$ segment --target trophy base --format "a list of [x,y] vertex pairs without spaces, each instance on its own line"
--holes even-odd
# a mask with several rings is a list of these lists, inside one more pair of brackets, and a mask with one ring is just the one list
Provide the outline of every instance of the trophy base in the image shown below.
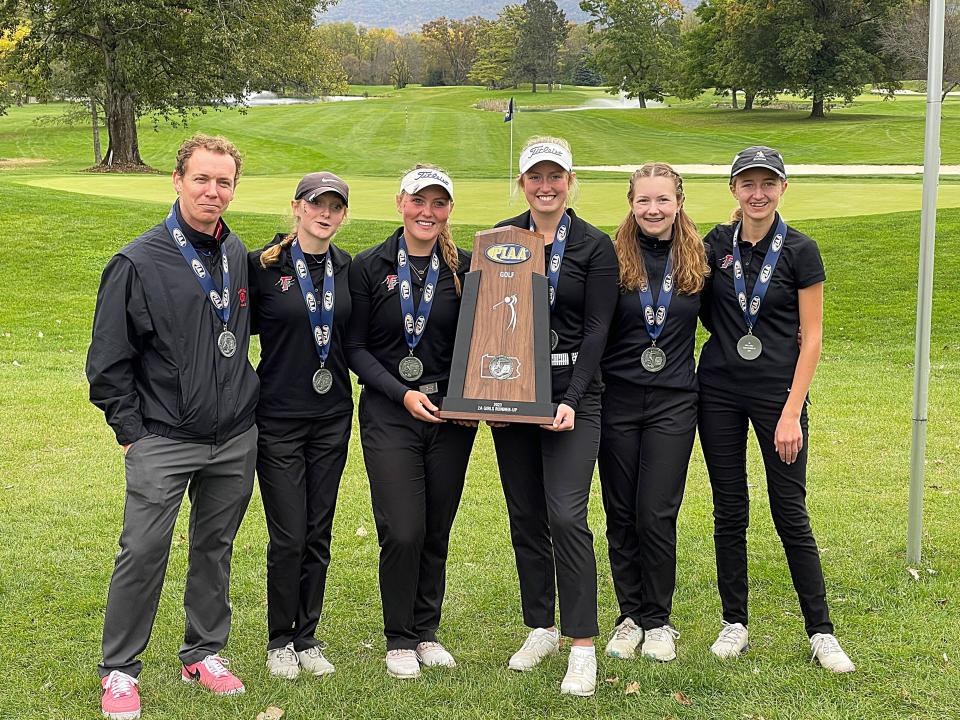
[[554,420],[557,406],[552,403],[526,402],[504,400],[500,401],[454,397],[444,397],[441,403],[441,410],[435,413],[437,417],[447,420],[479,420],[507,423],[552,424]]

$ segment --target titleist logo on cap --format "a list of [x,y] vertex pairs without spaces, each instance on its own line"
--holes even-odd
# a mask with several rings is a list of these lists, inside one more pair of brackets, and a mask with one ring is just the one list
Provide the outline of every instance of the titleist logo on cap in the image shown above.
[[572,171],[572,153],[561,145],[554,143],[539,143],[529,147],[522,152],[520,159],[520,172],[524,173],[539,162],[549,161],[557,164],[566,171]]
[[409,194],[416,194],[425,188],[433,185],[437,185],[445,189],[452,199],[453,197],[453,184],[451,179],[445,172],[432,168],[419,168],[411,171],[404,176],[401,182],[401,190]]

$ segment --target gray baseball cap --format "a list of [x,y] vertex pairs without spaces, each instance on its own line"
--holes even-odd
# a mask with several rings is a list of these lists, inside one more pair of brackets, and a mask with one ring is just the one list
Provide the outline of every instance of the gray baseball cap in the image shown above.
[[753,168],[765,168],[770,170],[786,181],[787,176],[782,155],[775,149],[765,146],[751,146],[739,152],[733,160],[730,175],[731,182],[735,176],[746,170]]
[[320,195],[330,192],[338,194],[343,200],[344,204],[348,205],[349,188],[346,182],[335,174],[328,172],[315,172],[304,176],[299,182],[294,199],[302,199],[311,202]]

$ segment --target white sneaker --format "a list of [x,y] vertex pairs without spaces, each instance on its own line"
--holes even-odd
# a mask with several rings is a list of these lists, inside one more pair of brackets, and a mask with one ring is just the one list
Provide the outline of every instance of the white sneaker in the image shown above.
[[558,652],[560,636],[558,629],[550,630],[543,628],[536,628],[530,632],[520,649],[510,657],[508,664],[509,669],[520,671],[527,671],[531,670],[547,657]]
[[810,662],[816,662],[826,669],[838,673],[847,673],[854,672],[856,668],[848,656],[842,649],[834,634],[818,633],[813,635],[810,639],[812,653]]
[[285,646],[267,651],[267,655],[266,666],[272,676],[287,679],[293,680],[298,677],[300,670],[300,664],[292,642]]
[[724,626],[717,639],[713,644],[710,649],[713,654],[722,659],[727,659],[737,657],[749,648],[747,627],[740,623],[728,623],[724,621]]
[[644,640],[644,630],[637,626],[631,618],[627,617],[619,624],[615,628],[605,648],[605,654],[611,657],[625,659],[630,659],[634,657],[637,646]]
[[439,642],[432,641],[426,641],[418,644],[415,651],[417,658],[422,665],[428,667],[456,667],[456,663],[453,657]]
[[321,676],[335,672],[335,666],[325,658],[319,646],[313,646],[302,651],[297,651],[296,655],[303,670],[316,676]]
[[584,697],[592,696],[596,688],[597,666],[596,654],[593,648],[582,648],[574,646],[571,650],[566,674],[561,684],[561,694],[566,694]]
[[660,627],[650,629],[646,631],[641,650],[643,657],[662,662],[669,662],[676,658],[675,640],[680,637],[680,633],[668,624]]
[[395,649],[387,652],[385,660],[388,674],[392,677],[400,679],[412,679],[420,677],[420,664],[415,651],[410,649]]

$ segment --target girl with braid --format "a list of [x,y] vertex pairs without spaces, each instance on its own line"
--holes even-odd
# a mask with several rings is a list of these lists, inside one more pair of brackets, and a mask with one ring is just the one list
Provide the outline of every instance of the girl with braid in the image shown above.
[[266,665],[272,676],[293,680],[302,672],[318,676],[334,672],[334,666],[324,657],[316,632],[320,618],[330,557],[331,531],[341,476],[345,465],[353,415],[352,387],[344,348],[351,309],[349,284],[350,255],[331,242],[346,216],[349,188],[343,180],[327,171],[308,174],[299,183],[291,203],[295,221],[293,232],[278,235],[264,248],[248,255],[253,332],[261,334],[261,360],[257,369],[261,385],[257,416],[259,435],[257,470],[270,538],[267,553],[268,644]]
[[697,322],[709,267],[704,244],[684,207],[683,179],[666,163],[646,163],[632,175],[627,193],[630,208],[613,241],[618,256],[620,293],[602,365],[604,384],[599,469],[607,526],[608,553],[620,614],[605,650],[608,657],[631,658],[638,653],[664,663],[676,658],[675,641],[680,635],[669,622],[676,579],[676,527],[697,425],[697,384],[694,355]]
[[462,278],[469,268],[469,256],[454,245],[448,223],[453,206],[453,183],[447,173],[432,165],[418,165],[403,176],[396,202],[403,225],[382,243],[357,254],[349,275],[353,307],[347,350],[350,366],[363,386],[359,404],[360,434],[380,548],[379,574],[386,643],[386,670],[394,678],[416,678],[422,666],[454,667],[454,658],[438,641],[449,536],[460,500],[477,423],[445,422],[434,415],[446,393],[459,311]]

